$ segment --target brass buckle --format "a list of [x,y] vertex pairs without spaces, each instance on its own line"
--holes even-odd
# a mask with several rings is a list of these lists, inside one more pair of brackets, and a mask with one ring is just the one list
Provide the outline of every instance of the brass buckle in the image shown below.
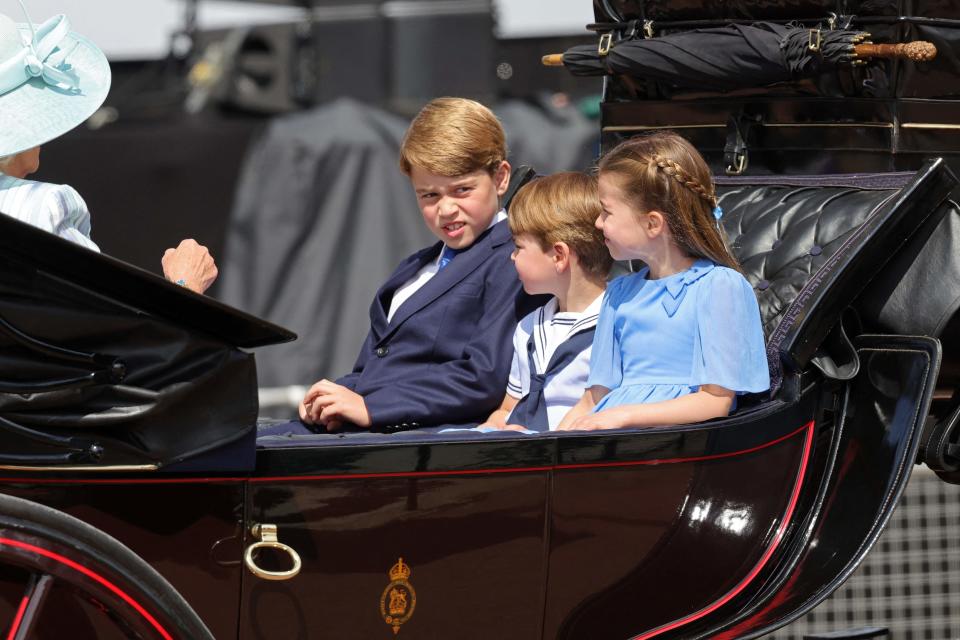
[[598,46],[598,53],[601,57],[607,55],[612,45],[612,33],[605,33],[601,35]]
[[820,52],[822,43],[822,34],[819,27],[815,29],[811,29],[809,33],[808,48],[811,52]]
[[742,175],[747,166],[747,154],[736,154],[736,164],[727,166],[725,172],[728,175]]

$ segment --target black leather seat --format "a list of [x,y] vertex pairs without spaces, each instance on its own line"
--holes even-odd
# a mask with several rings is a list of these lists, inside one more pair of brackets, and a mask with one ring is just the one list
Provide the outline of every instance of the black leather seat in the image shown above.
[[876,224],[875,215],[898,197],[901,191],[916,175],[911,173],[847,176],[764,176],[716,179],[723,213],[722,224],[732,248],[757,295],[765,334],[767,338],[772,390],[776,392],[782,379],[782,353],[784,336],[800,318],[823,310],[810,308],[817,302],[810,296],[798,301],[802,292],[815,289],[824,271],[840,272],[847,268],[856,255],[860,263],[876,257],[857,253],[871,239],[863,231],[866,221]]
[[723,225],[733,249],[758,297],[765,334],[769,337],[782,319],[784,313],[803,287],[823,264],[833,257],[853,231],[880,206],[890,199],[899,189],[859,189],[851,187],[827,186],[820,187],[761,184],[723,187],[720,203],[724,211]]

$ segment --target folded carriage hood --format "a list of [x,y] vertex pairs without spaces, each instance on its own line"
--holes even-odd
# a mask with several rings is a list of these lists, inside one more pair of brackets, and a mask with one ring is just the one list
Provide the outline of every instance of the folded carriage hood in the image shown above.
[[[254,356],[239,349],[293,339],[292,333],[168,282],[159,277],[67,241],[9,217],[0,214],[0,468],[34,470],[147,470],[194,458],[253,435],[258,407]],[[217,467],[252,466],[252,441],[245,456],[217,463]]]

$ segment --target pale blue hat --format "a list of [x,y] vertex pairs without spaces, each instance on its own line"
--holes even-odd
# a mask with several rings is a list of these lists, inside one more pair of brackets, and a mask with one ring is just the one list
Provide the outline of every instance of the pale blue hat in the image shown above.
[[64,15],[55,16],[40,25],[16,24],[8,17],[0,14],[0,157],[10,156],[43,144],[64,134],[85,121],[104,103],[110,87],[111,73],[105,56],[92,42],[70,30],[69,22]]

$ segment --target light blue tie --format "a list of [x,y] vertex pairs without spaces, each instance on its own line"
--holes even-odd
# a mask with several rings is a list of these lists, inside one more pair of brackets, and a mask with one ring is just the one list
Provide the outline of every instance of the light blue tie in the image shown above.
[[438,265],[438,272],[444,269],[456,256],[460,251],[449,247],[449,246],[444,245]]

